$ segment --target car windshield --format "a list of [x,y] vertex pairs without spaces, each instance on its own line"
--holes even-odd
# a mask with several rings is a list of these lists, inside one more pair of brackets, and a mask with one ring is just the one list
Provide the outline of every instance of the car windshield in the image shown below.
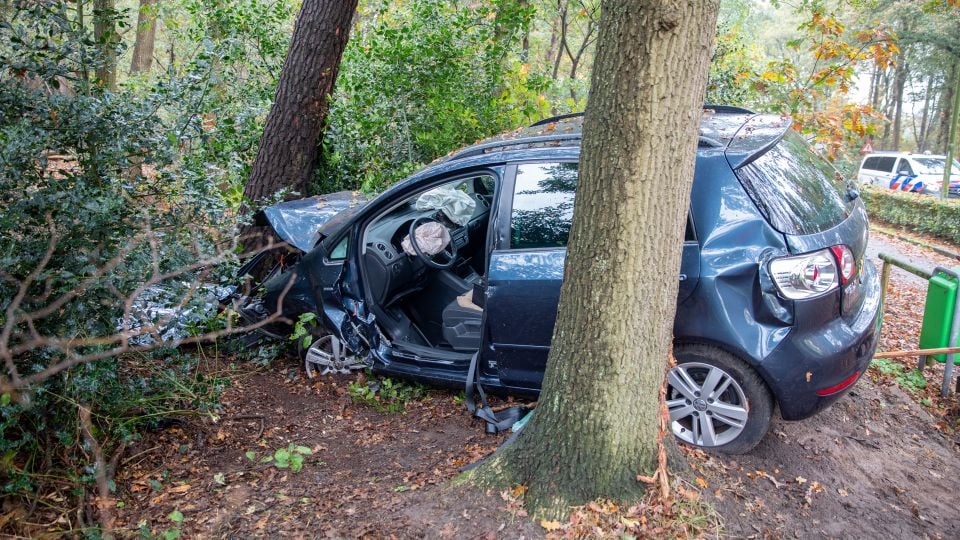
[[[915,158],[913,159],[917,165],[917,173],[922,174],[944,174],[946,159],[944,158],[924,157],[922,158]],[[953,159],[951,174],[960,174],[960,163]]]
[[788,132],[778,144],[754,161],[738,170],[737,175],[746,191],[770,224],[777,230],[786,234],[802,235],[818,233],[836,226],[850,215],[854,205],[847,195],[846,185],[842,177],[832,165],[813,151],[800,135]]

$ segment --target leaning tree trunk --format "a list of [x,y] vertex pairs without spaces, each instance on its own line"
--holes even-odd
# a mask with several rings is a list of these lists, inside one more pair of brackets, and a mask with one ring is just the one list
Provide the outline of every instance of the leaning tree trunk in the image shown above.
[[558,315],[543,387],[535,417],[514,443],[478,469],[474,478],[481,483],[520,483],[529,487],[525,499],[536,516],[556,517],[568,512],[568,506],[597,498],[627,499],[644,491],[636,475],[650,473],[656,465],[660,403],[658,398],[670,352],[685,218],[687,214],[709,58],[718,10],[718,0],[605,0],[601,8],[599,38],[585,119],[578,186]]
[[115,91],[117,84],[117,54],[116,50],[119,38],[116,27],[116,19],[115,0],[93,0],[94,37],[100,52],[99,62],[95,72],[96,77],[101,85],[108,90]]
[[157,12],[157,0],[140,0],[135,42],[131,61],[130,74],[147,73],[151,70],[154,52],[156,30]]
[[319,144],[324,128],[329,105],[328,98],[333,89],[343,51],[346,45],[357,0],[304,0],[297,19],[289,50],[282,71],[273,106],[267,118],[263,136],[244,193],[248,201],[257,202],[285,188],[304,193],[317,165],[319,154]]

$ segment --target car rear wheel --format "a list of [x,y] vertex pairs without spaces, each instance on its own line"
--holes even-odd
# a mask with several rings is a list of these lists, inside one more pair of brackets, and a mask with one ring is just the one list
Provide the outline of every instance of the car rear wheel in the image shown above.
[[766,385],[756,372],[737,357],[719,348],[706,345],[685,345],[676,347],[674,353],[678,364],[668,373],[667,403],[670,415],[671,430],[680,441],[709,450],[735,454],[748,452],[761,440],[768,430],[773,410],[773,399]]

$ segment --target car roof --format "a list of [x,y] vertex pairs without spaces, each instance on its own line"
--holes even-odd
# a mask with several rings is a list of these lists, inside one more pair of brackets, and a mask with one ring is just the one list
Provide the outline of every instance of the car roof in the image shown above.
[[[790,117],[765,114],[757,114],[744,108],[720,105],[706,105],[701,118],[699,145],[701,149],[724,149],[732,167],[737,168],[750,162],[778,142],[790,126]],[[574,113],[545,119],[526,127],[485,139],[437,160],[434,166],[490,154],[525,152],[527,159],[538,157],[547,149],[574,148],[578,151],[582,137],[583,113]]]
[[872,157],[895,157],[918,158],[946,159],[946,155],[940,154],[914,153],[902,151],[878,151],[866,155],[864,159]]

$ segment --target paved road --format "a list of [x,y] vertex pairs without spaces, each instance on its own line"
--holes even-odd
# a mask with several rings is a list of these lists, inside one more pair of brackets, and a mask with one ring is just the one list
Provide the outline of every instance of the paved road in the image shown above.
[[[945,257],[931,250],[895,239],[885,234],[871,232],[866,256],[880,268],[882,263],[878,257],[879,253],[884,253],[893,256],[910,264],[926,271],[930,271],[937,266],[960,267],[960,261]],[[895,278],[909,281],[918,285],[925,284],[926,280],[904,271],[895,269]]]

